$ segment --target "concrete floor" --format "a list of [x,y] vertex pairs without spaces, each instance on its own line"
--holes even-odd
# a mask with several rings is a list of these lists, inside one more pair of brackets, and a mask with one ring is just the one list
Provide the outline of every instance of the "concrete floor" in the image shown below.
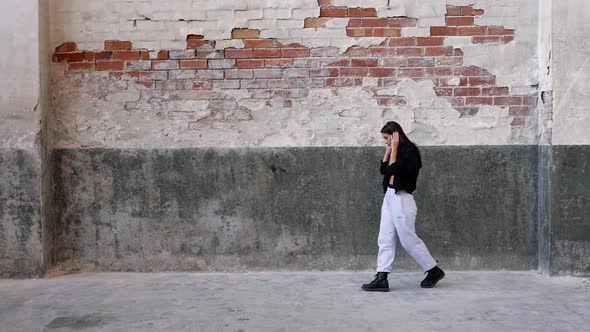
[[568,277],[550,278],[532,272],[447,272],[447,276],[434,289],[421,289],[418,285],[423,277],[422,273],[395,273],[390,275],[391,293],[368,293],[360,290],[360,285],[372,278],[372,273],[331,272],[210,274],[188,273],[89,273],[39,280],[0,280],[0,331],[277,331],[578,331],[587,330],[590,323],[590,279]]

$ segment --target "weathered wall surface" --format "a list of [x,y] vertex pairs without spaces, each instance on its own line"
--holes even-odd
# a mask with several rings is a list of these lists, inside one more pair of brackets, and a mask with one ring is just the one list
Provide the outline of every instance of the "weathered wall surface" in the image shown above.
[[5,51],[0,53],[0,70],[2,74],[0,78],[0,148],[21,148],[30,149],[34,148],[35,137],[39,129],[38,121],[39,113],[35,111],[39,96],[39,45],[37,17],[37,1],[30,0],[26,1],[8,0],[2,2],[0,17],[2,24],[0,35]]
[[553,148],[550,192],[552,196],[551,205],[551,228],[550,237],[551,247],[550,266],[551,272],[558,274],[567,274],[590,275],[590,202],[588,189],[590,185],[590,130],[590,114],[588,107],[590,100],[590,42],[587,37],[590,32],[590,24],[587,19],[590,12],[590,5],[587,1],[570,0],[553,3],[553,54],[552,61],[554,94],[553,133]]
[[[293,148],[195,149],[148,150],[132,149],[70,149],[54,151],[57,190],[53,204],[60,207],[55,243],[59,261],[70,267],[104,270],[145,271],[174,270],[234,271],[263,270],[333,270],[374,268],[377,249],[376,240],[383,194],[378,167],[383,152],[378,148],[330,148],[299,147]],[[419,233],[441,264],[453,269],[503,269],[526,270],[536,268],[536,146],[488,146],[484,147],[422,147],[424,165],[416,195],[419,212],[417,227]],[[395,269],[418,269],[415,263],[400,250]]]
[[0,277],[19,277],[38,276],[43,273],[43,255],[41,213],[41,162],[38,149],[41,114],[40,101],[39,29],[37,1],[24,1],[9,0],[0,2],[0,37],[3,47],[0,57],[0,130]]
[[386,120],[396,119],[407,129],[414,140],[425,145],[527,144],[536,143],[537,63],[537,1],[394,1],[256,1],[128,1],[114,0],[97,2],[53,0],[52,5],[52,46],[56,48],[54,59],[54,147],[143,147],[338,146],[380,145],[379,129]]

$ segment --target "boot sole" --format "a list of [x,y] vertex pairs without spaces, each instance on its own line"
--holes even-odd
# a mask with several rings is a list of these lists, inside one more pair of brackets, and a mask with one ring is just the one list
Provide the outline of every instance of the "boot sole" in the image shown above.
[[443,279],[445,275],[444,271],[441,276],[437,279],[434,282],[431,286],[422,286],[421,284],[421,288],[431,288],[435,287],[438,282],[442,279]]
[[391,290],[388,288],[371,288],[373,289],[366,288],[362,288],[362,290],[367,291],[385,292],[389,292]]

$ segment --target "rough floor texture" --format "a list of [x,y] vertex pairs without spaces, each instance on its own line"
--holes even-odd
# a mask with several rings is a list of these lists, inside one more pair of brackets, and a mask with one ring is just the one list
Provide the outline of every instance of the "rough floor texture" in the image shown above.
[[417,286],[423,275],[419,273],[397,273],[390,275],[391,293],[367,293],[360,290],[360,285],[371,278],[371,272],[359,273],[273,273],[227,274],[162,273],[153,274],[119,273],[71,275],[53,279],[37,280],[0,280],[0,331],[278,331],[580,331],[586,329],[590,321],[587,310],[590,305],[590,280],[570,277],[548,278],[533,272],[447,272],[447,276],[435,289],[422,289]]

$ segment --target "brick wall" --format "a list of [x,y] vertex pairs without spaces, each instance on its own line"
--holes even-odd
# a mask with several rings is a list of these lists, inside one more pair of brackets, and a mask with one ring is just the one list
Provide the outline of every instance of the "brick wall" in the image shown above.
[[[107,8],[69,8],[57,7],[55,30],[65,32],[52,57],[55,64],[56,107],[55,118],[56,146],[222,146],[365,145],[380,144],[378,128],[391,119],[401,122],[420,144],[504,144],[535,143],[537,91],[528,69],[532,35],[528,29],[534,22],[522,22],[523,36],[519,38],[518,23],[505,14],[495,23],[486,17],[486,10],[471,2],[449,0],[446,5],[443,1],[425,1],[426,5],[406,2],[388,7],[386,1],[287,1],[278,5],[260,1],[215,2],[165,1],[169,6],[110,1],[119,19],[118,32],[101,33],[109,23],[82,20],[87,28],[84,35],[67,32],[77,24],[70,21],[57,25],[66,18],[73,20],[85,9],[92,19],[104,15]],[[496,58],[493,66],[486,66],[500,51],[508,64],[518,61],[515,73],[506,74],[502,58]],[[517,2],[504,0],[490,10],[517,8]],[[518,49],[516,60],[510,54]],[[113,37],[134,37],[125,40]]]

